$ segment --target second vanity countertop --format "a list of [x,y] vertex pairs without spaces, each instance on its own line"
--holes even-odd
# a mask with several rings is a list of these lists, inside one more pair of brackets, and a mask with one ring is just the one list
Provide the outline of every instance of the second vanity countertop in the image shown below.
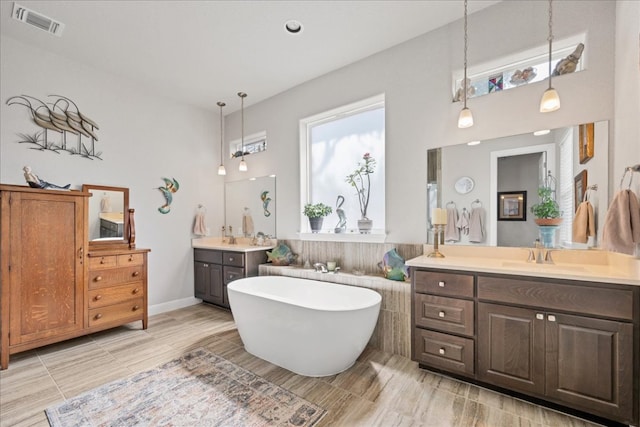
[[433,258],[426,256],[434,250],[431,245],[424,245],[424,255],[408,260],[405,264],[411,267],[434,268],[475,272],[519,275],[563,279],[632,285],[640,286],[640,259],[626,255],[596,250],[553,250],[552,255],[554,264],[538,264],[534,262],[527,262],[528,248],[477,247],[465,246],[448,246],[440,247],[440,252],[446,257],[442,258]]
[[192,247],[202,249],[218,250],[240,252],[248,252],[268,250],[275,248],[278,242],[274,239],[270,239],[270,245],[251,245],[251,238],[236,238],[236,244],[228,244],[228,238],[223,240],[221,237],[204,237],[202,238],[196,238],[192,239]]

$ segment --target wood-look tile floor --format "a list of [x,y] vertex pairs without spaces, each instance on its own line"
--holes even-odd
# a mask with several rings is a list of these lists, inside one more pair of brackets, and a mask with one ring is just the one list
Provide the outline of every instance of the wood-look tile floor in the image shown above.
[[597,426],[595,424],[501,394],[420,369],[415,362],[403,357],[367,348],[352,368],[335,376],[314,378],[300,376],[250,355],[244,350],[230,312],[205,304],[201,304],[150,317],[148,330],[142,331],[140,322],[11,356],[9,368],[0,372],[0,426],[49,426],[43,410],[47,407],[106,383],[120,379],[170,360],[193,348],[204,347],[326,409],[327,413],[318,426],[489,426],[493,427],[530,426]]

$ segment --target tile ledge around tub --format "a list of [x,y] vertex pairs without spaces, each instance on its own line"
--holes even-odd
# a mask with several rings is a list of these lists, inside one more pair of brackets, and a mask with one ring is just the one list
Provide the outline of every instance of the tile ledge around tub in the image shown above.
[[403,282],[386,279],[382,276],[370,275],[356,275],[348,272],[330,273],[321,273],[311,269],[306,269],[294,266],[275,266],[267,264],[261,264],[259,267],[259,275],[279,275],[334,283],[348,285],[372,288],[376,289],[375,285],[382,286],[392,284],[406,284],[409,289],[411,282],[407,280]]

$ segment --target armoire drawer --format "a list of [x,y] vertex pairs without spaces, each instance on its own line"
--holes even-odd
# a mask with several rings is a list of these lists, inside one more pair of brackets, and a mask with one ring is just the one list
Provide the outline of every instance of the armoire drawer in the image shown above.
[[101,288],[90,290],[88,293],[89,298],[88,305],[90,309],[92,308],[101,307],[126,301],[135,298],[142,297],[144,294],[144,286],[142,282],[138,282],[125,285]]
[[93,327],[114,322],[130,319],[132,321],[143,317],[144,311],[144,302],[143,297],[117,304],[91,309],[89,311],[89,327]]
[[88,279],[89,289],[92,289],[127,283],[142,280],[144,271],[143,266],[132,266],[132,267],[112,269],[89,271],[88,274]]

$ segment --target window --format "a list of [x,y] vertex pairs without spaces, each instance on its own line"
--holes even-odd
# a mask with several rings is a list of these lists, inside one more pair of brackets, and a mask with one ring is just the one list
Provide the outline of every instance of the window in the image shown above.
[[[257,133],[250,135],[244,137],[244,155],[247,155],[264,151],[267,149],[267,138],[266,131],[262,131]],[[229,149],[230,158],[241,157],[243,153],[242,149],[243,145],[241,139],[236,139],[229,143],[230,151]]]
[[[373,97],[300,120],[301,156],[301,210],[306,203],[323,203],[333,208],[333,213],[324,219],[320,238],[331,240],[375,240],[384,235],[385,225],[385,107],[384,94]],[[357,222],[362,216],[357,191],[345,180],[363,161],[363,157],[367,152],[375,161],[374,172],[368,175],[370,182],[369,202],[366,216],[374,222],[370,235],[363,235],[358,231]],[[336,227],[341,220],[336,211],[338,205],[343,210],[346,218],[346,230],[336,232]],[[303,235],[310,232],[308,219],[301,214],[301,232],[303,237],[314,238]],[[340,206],[340,196],[344,197],[344,201]]]

